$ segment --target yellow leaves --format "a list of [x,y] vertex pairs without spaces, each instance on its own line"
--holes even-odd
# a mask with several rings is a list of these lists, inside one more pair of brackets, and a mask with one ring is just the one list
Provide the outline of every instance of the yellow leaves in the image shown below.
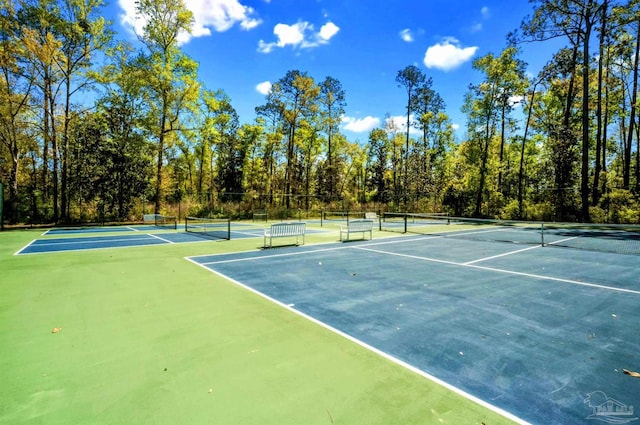
[[48,31],[45,35],[39,34],[36,30],[29,28],[23,28],[22,31],[23,36],[22,41],[28,54],[46,66],[50,66],[56,63],[60,63],[64,56],[61,52],[62,42],[56,39],[52,33]]

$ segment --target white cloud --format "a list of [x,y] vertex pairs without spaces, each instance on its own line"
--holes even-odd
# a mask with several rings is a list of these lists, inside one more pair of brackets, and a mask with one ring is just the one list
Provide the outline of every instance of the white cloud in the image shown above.
[[459,124],[455,124],[455,123],[451,125],[451,128],[455,131],[459,130],[460,129],[460,125]]
[[314,32],[314,26],[308,22],[299,22],[292,25],[280,23],[275,26],[273,31],[277,38],[276,42],[266,42],[263,40],[259,40],[258,51],[262,53],[270,53],[276,47],[282,48],[289,45],[294,47],[307,48],[316,47],[322,44],[327,44],[338,32],[340,28],[332,22],[328,22],[321,27],[319,32]]
[[143,25],[139,18],[136,17],[136,2],[129,0],[119,0],[118,3],[123,12],[120,16],[120,20],[122,25],[135,31],[139,33],[141,32]]
[[371,131],[375,128],[380,126],[380,119],[375,117],[369,116],[360,119],[352,117],[342,116],[342,122],[344,125],[343,129],[357,133],[362,133]]
[[[407,122],[407,118],[405,114],[405,116],[390,116],[386,118],[385,122],[387,129],[393,129],[394,132],[402,133],[406,133]],[[412,135],[420,135],[422,134],[420,130],[412,126],[408,132]],[[409,119],[413,122],[415,117],[411,114]]]
[[319,34],[319,38],[326,41],[330,40],[333,36],[337,34],[340,28],[335,25],[334,23],[330,22],[327,23],[321,27]]
[[399,35],[403,41],[407,42],[409,43],[414,41],[414,37],[410,29],[405,29],[401,31],[400,31]]
[[485,6],[481,8],[481,15],[483,19],[489,19],[491,15],[490,13],[490,9],[486,6]]
[[471,59],[478,49],[477,46],[464,48],[460,46],[459,42],[456,38],[449,37],[438,43],[429,47],[426,51],[424,59],[424,63],[427,68],[434,68],[446,71],[454,69]]
[[272,87],[272,83],[269,81],[265,81],[256,85],[255,88],[260,94],[267,95],[270,93]]
[[274,28],[274,33],[278,38],[277,47],[284,47],[287,45],[293,45],[300,44],[304,39],[304,31],[308,28],[309,24],[305,22],[296,24],[290,26],[285,24],[277,24]]
[[[194,37],[211,36],[211,29],[218,32],[223,32],[228,30],[238,23],[243,30],[250,30],[260,25],[261,21],[253,16],[255,12],[253,8],[248,6],[242,5],[239,0],[183,0],[185,5],[193,14],[194,20],[191,34],[183,34],[179,37],[180,43],[185,43]],[[119,0],[118,2],[123,12],[120,16],[121,23],[125,26],[131,28],[136,34],[141,34],[145,23],[143,19],[136,12],[136,2],[131,0]]]
[[518,95],[513,95],[508,98],[508,105],[512,107],[516,107],[521,106],[524,100],[524,96]]
[[474,33],[480,32],[483,28],[483,24],[481,23],[477,23],[471,27],[471,32]]

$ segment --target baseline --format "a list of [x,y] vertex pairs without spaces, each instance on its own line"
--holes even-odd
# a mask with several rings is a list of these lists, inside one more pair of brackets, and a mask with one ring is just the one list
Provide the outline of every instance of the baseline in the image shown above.
[[[473,395],[439,378],[369,344],[295,308],[293,304],[286,304],[231,277],[207,266],[207,264],[198,262],[193,260],[194,257],[185,257],[186,260],[211,272],[250,292],[271,302],[344,338],[404,368],[473,402],[521,425],[531,425],[530,423],[503,409]],[[334,249],[311,250],[303,252],[297,253],[298,255],[324,251],[335,251],[341,248],[332,248]],[[279,255],[265,256],[259,258],[271,258],[287,254]],[[209,266],[217,263],[208,263]],[[350,247],[346,247],[342,249],[350,249]]]
[[143,246],[146,245],[163,244],[168,242],[146,235],[135,235],[126,237],[112,236],[108,236],[81,238],[41,239],[34,240],[18,251],[13,255],[39,254],[46,253],[60,252],[83,251],[100,249]]

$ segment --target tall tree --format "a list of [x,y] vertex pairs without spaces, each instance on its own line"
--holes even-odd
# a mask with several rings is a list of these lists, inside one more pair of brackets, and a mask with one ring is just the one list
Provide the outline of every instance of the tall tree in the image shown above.
[[367,185],[369,190],[373,191],[373,198],[374,202],[384,204],[388,202],[388,179],[387,174],[388,170],[389,142],[387,132],[382,129],[378,128],[373,130],[369,134],[369,138],[367,146],[368,150],[368,155],[367,174],[369,177]]
[[640,12],[635,11],[628,19],[635,24],[635,48],[632,57],[632,86],[630,90],[630,105],[629,124],[627,130],[626,141],[624,146],[623,189],[630,189],[631,165],[631,156],[634,134],[637,125],[636,122],[638,86],[638,79],[640,63]]
[[[536,40],[545,40],[558,37],[567,37],[574,47],[574,57],[581,46],[582,58],[582,127],[581,136],[582,147],[581,176],[581,213],[583,221],[590,221],[589,205],[590,195],[589,179],[590,129],[590,93],[589,89],[591,62],[590,42],[594,27],[597,22],[602,3],[596,0],[533,0],[534,6],[534,16],[523,24],[526,35]],[[559,133],[567,134],[565,129]]]
[[33,88],[36,76],[33,69],[29,69],[29,63],[24,61],[25,50],[21,38],[18,22],[15,18],[16,11],[14,2],[9,0],[0,0],[0,7],[0,147],[4,148],[8,154],[10,163],[8,182],[9,193],[7,214],[10,222],[16,222],[18,218],[18,190],[20,166],[20,160],[27,152],[28,126],[28,118],[31,112],[30,104],[33,94]]
[[291,197],[296,167],[296,135],[302,120],[317,113],[319,107],[318,100],[320,89],[315,83],[313,78],[304,73],[297,70],[289,70],[285,76],[272,85],[269,102],[277,106],[280,110],[280,114],[283,120],[286,137],[286,166],[284,180],[285,185],[284,189],[285,207],[290,208]]
[[[526,80],[524,76],[524,63],[517,58],[518,50],[514,47],[506,47],[499,57],[489,54],[474,61],[472,66],[485,74],[485,80],[478,85],[472,85],[463,109],[469,116],[469,134],[474,138],[478,138],[480,153],[479,175],[474,212],[476,216],[481,215],[491,149],[491,142],[494,137],[498,120],[502,117],[501,112],[509,106],[505,100],[512,96],[520,96],[524,94]],[[505,139],[501,138],[501,152]]]
[[415,168],[416,193],[426,193],[428,190],[428,182],[432,175],[431,167],[436,156],[443,153],[442,139],[441,134],[443,119],[442,114],[445,108],[445,103],[439,94],[432,89],[433,82],[431,78],[426,78],[422,85],[418,87],[412,101],[412,109],[416,118],[416,125],[422,132],[422,145],[416,148],[417,152],[414,156],[418,162]]
[[[51,196],[53,202],[53,215],[49,218],[57,222],[60,214],[59,203],[59,154],[57,113],[59,98],[60,84],[62,77],[58,64],[64,61],[61,49],[62,44],[59,36],[62,25],[58,4],[52,0],[30,0],[21,4],[16,17],[21,29],[21,41],[25,48],[24,60],[29,63],[29,70],[34,73],[34,83],[38,90],[42,116],[39,132],[42,143],[42,160],[44,165],[41,171],[41,184],[46,199]],[[51,161],[51,169],[48,167]]]
[[68,185],[70,142],[69,137],[71,118],[75,115],[72,110],[72,98],[77,94],[87,90],[93,81],[92,74],[88,72],[91,68],[94,56],[110,42],[113,34],[101,14],[102,0],[64,0],[61,5],[60,13],[61,17],[60,27],[61,53],[56,64],[62,76],[63,94],[63,108],[61,143],[61,212],[63,220],[69,221],[69,194]]
[[322,123],[327,137],[327,180],[328,184],[327,193],[330,200],[333,198],[335,182],[334,153],[333,137],[337,131],[343,115],[346,104],[345,96],[345,92],[339,80],[329,76],[320,84],[321,110]]
[[262,155],[263,171],[265,175],[265,185],[264,185],[269,203],[273,203],[274,194],[276,187],[277,158],[279,151],[279,147],[283,138],[282,111],[278,99],[275,98],[270,91],[267,96],[267,103],[255,108],[258,118],[264,126],[266,135]]
[[410,65],[397,72],[396,81],[400,87],[404,87],[407,93],[406,120],[406,137],[404,155],[404,175],[403,182],[406,190],[408,179],[408,168],[409,149],[411,122],[411,117],[412,107],[415,103],[414,99],[419,88],[425,84],[426,77],[420,69],[414,65]]
[[149,103],[149,132],[157,141],[156,175],[154,200],[156,213],[160,212],[163,190],[163,156],[173,133],[179,130],[180,115],[186,107],[197,99],[199,88],[197,80],[197,63],[181,51],[178,38],[183,34],[191,31],[193,16],[182,0],[139,0],[136,4],[136,9],[145,24],[140,39],[147,49],[147,54],[139,56],[138,67],[141,76],[147,83],[146,87],[147,91],[146,96]]
[[237,113],[231,104],[231,100],[228,95],[221,90],[217,90],[214,95],[215,103],[212,107],[212,114],[207,124],[211,129],[214,143],[211,147],[217,151],[216,166],[217,174],[216,178],[218,191],[228,194],[235,194],[231,197],[225,196],[225,199],[239,199],[239,195],[242,191],[242,167],[246,153],[245,148],[241,145],[237,135],[239,124],[239,118]]

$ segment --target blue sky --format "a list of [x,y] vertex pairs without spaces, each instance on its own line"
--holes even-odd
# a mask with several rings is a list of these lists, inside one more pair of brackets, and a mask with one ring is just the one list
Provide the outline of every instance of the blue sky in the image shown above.
[[[464,134],[465,117],[460,110],[468,85],[480,81],[482,75],[472,69],[472,60],[490,53],[499,54],[504,47],[506,33],[517,28],[524,17],[532,12],[529,0],[487,0],[483,1],[469,0],[183,0],[195,16],[194,34],[183,38],[182,49],[200,64],[199,77],[208,89],[222,89],[230,96],[243,124],[253,122],[255,115],[254,108],[265,103],[265,90],[292,69],[304,70],[318,82],[329,76],[339,79],[345,91],[347,103],[342,130],[350,141],[366,142],[370,129],[385,126],[385,116],[398,117],[405,115],[406,91],[395,83],[396,72],[409,65],[416,65],[434,82],[433,87],[444,99],[449,114],[460,135]],[[112,0],[105,10],[120,38],[135,41],[132,30],[136,0]],[[530,64],[528,71],[535,75],[553,53],[541,44],[525,45],[521,58]]]

